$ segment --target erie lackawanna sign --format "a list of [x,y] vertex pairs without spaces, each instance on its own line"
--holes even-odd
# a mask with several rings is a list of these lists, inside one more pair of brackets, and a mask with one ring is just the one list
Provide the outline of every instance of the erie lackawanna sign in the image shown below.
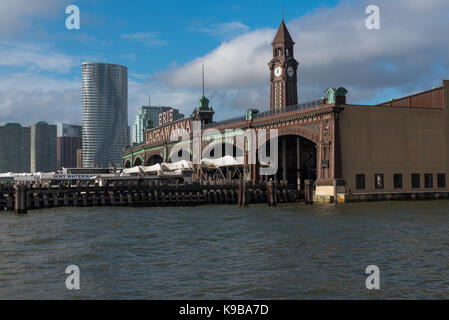
[[173,122],[173,109],[170,109],[164,112],[160,113],[159,112],[158,119],[158,126],[161,126],[171,122]]
[[189,119],[184,119],[174,122],[168,124],[163,126],[148,130],[145,133],[145,137],[146,143],[150,144],[157,143],[165,141],[169,141],[172,134],[177,137],[182,136],[183,133],[187,132],[188,135],[191,135],[191,118],[187,118]]

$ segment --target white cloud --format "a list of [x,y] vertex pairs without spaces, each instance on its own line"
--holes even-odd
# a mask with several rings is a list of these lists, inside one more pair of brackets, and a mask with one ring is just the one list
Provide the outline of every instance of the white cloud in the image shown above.
[[138,33],[134,33],[124,34],[120,36],[120,39],[124,39],[135,42],[139,42],[143,44],[148,47],[157,47],[164,46],[168,43],[166,41],[159,38],[159,33],[157,32],[140,32]]
[[273,39],[275,32],[271,29],[264,29],[251,32],[238,37],[230,41],[224,42],[215,50],[203,57],[199,58],[187,63],[183,66],[155,74],[156,79],[160,79],[172,87],[197,88],[201,86],[201,76],[202,64],[205,65],[206,84],[208,88],[217,89],[233,89],[244,87],[259,86],[269,81],[268,67],[267,65],[270,59],[271,47],[269,39]]
[[54,52],[50,45],[42,43],[37,44],[15,43],[6,42],[8,43],[0,44],[0,66],[13,67],[20,67],[35,68],[43,70],[66,73],[72,68],[79,66],[82,60],[65,54]]
[[72,0],[41,0],[37,1],[23,0],[0,0],[0,40],[4,40],[29,29],[35,25],[30,18],[46,18],[46,19],[54,17],[58,15],[65,16],[65,11],[63,10]]
[[[367,101],[377,96],[387,88],[394,88],[398,92],[406,94],[441,84],[442,78],[449,78],[449,44],[444,40],[449,29],[449,2],[445,0],[430,0],[426,1],[414,0],[378,0],[376,4],[380,7],[381,19],[381,30],[368,30],[365,26],[365,7],[372,3],[368,1],[352,2],[345,1],[333,8],[324,8],[290,21],[287,25],[295,43],[295,57],[300,62],[299,77],[300,100],[304,101],[319,98],[328,86],[345,86],[350,90],[349,101]],[[210,53],[182,65],[156,74],[155,79],[162,81],[173,89],[182,88],[198,89],[201,84],[201,65],[205,63],[206,73],[206,85],[210,92],[211,102],[220,106],[220,112],[240,106],[242,110],[254,106],[248,104],[253,103],[265,105],[267,110],[269,102],[267,90],[269,81],[268,63],[272,55],[271,44],[276,28],[251,31],[223,43]],[[234,93],[226,95],[225,91]]]
[[63,121],[71,123],[81,123],[81,81],[77,79],[67,80],[61,79],[57,79],[29,73],[19,73],[0,76],[0,113],[2,116],[2,121],[13,122],[18,122],[27,125],[43,120],[53,123],[57,121]]
[[195,31],[204,33],[224,39],[230,39],[249,31],[250,28],[246,25],[238,21],[233,21],[231,22],[214,24],[209,27],[195,28],[190,28],[191,31]]
[[[414,0],[377,0],[381,13],[381,31],[372,31],[365,28],[365,8],[369,1],[351,3],[345,2],[332,9],[327,8],[318,10],[288,22],[288,28],[296,43],[295,55],[300,64],[298,84],[301,102],[321,97],[328,86],[344,86],[350,91],[349,102],[383,99],[382,94],[394,92],[406,94],[440,85],[443,78],[449,78],[449,44],[444,40],[449,29],[449,3],[445,0],[418,1]],[[206,94],[215,110],[217,120],[242,115],[247,108],[269,109],[269,78],[268,63],[272,55],[271,43],[277,28],[251,30],[223,43],[214,50],[181,66],[175,65],[150,77],[129,72],[129,123],[133,122],[137,106],[147,104],[149,93],[153,104],[177,107],[186,115],[190,114],[196,106],[201,95],[201,65],[205,63],[206,75]],[[47,75],[40,70],[65,74],[72,68],[78,68],[81,61],[75,57],[56,52],[49,46],[42,45],[6,43],[0,46],[0,66],[20,66],[24,71],[14,74],[4,74],[0,76],[0,112],[3,121],[15,121],[29,124],[43,119],[53,121],[81,122],[81,85],[80,72],[74,71],[77,77],[64,80]],[[124,35],[123,39],[150,44],[155,39],[161,41],[155,33],[136,33]],[[384,101],[392,97],[386,95]]]

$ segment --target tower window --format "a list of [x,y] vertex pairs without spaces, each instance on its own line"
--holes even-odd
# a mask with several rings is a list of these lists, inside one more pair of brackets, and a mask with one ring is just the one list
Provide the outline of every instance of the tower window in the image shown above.
[[286,52],[286,56],[289,56],[289,49],[287,47]]
[[281,50],[282,52],[281,48],[278,48],[277,51],[277,56],[281,56]]

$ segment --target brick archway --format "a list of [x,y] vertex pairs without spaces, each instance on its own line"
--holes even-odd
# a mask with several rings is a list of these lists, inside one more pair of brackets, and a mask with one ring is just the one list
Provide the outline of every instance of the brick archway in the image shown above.
[[133,166],[138,166],[143,165],[142,157],[138,156],[136,157],[135,158],[133,162]]

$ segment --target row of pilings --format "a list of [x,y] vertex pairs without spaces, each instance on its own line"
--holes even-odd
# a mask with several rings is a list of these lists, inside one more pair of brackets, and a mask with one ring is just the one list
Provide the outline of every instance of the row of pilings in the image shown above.
[[136,207],[185,206],[193,206],[211,204],[224,204],[246,206],[252,203],[265,203],[272,207],[279,203],[288,203],[304,200],[305,194],[298,191],[296,187],[274,181],[255,183],[244,181],[225,182],[221,181],[207,181],[195,184],[179,183],[171,184],[161,181],[154,181],[143,184],[138,179],[136,183],[119,183],[115,182],[109,185],[102,186],[90,184],[80,185],[61,184],[53,186],[49,185],[32,184],[0,185],[0,210],[14,210],[16,214],[23,214],[31,210],[58,207],[125,206]]

